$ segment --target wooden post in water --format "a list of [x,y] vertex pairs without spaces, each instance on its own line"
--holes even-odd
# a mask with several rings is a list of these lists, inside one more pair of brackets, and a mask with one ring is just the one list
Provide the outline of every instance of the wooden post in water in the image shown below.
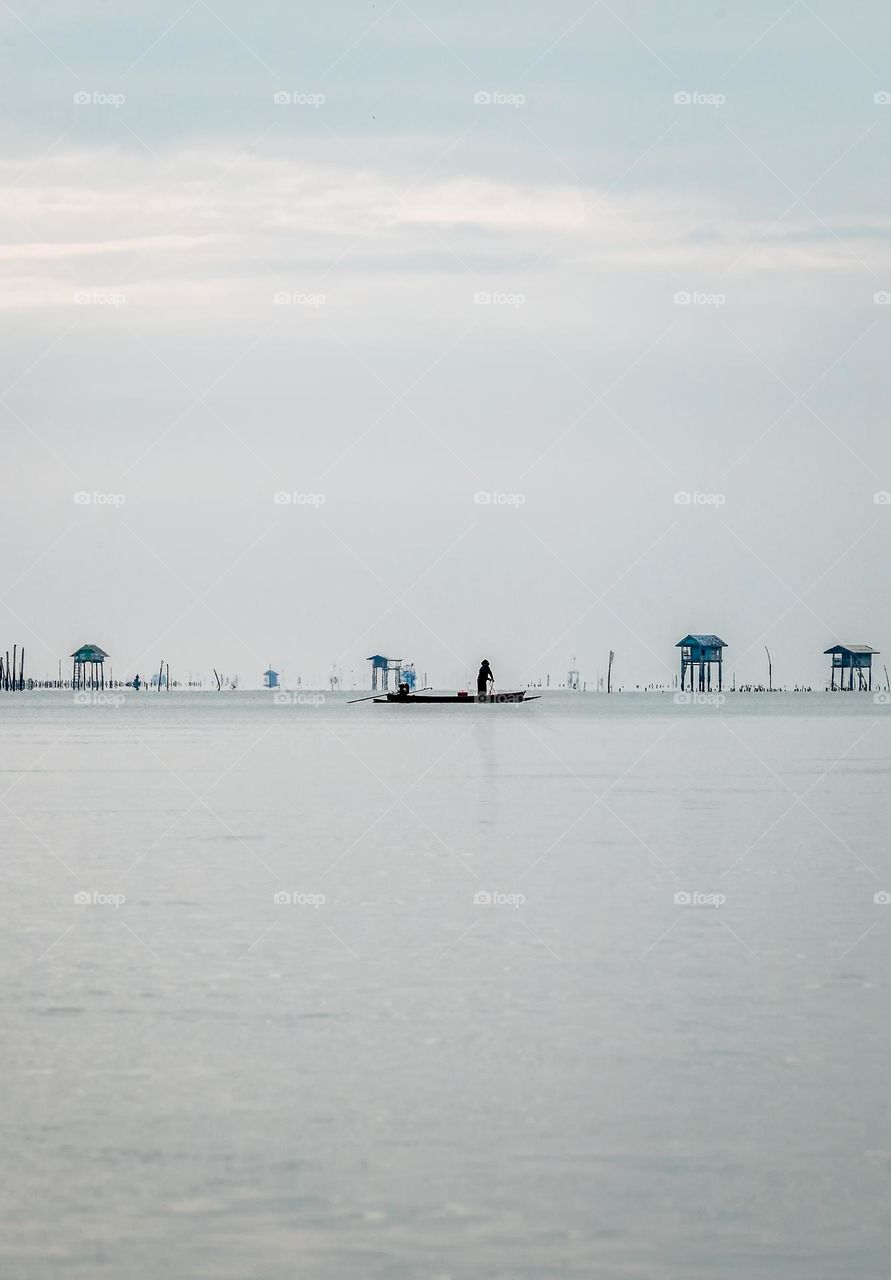
[[611,693],[611,670],[614,658],[614,651],[610,650],[609,654],[607,680],[607,692]]
[[769,684],[769,691],[772,691],[772,663],[770,653],[768,648],[765,644],[765,651],[767,655],[768,662]]

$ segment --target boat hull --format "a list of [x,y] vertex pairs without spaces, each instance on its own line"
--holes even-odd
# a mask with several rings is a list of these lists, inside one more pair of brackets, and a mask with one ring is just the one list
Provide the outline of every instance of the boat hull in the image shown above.
[[516,703],[525,701],[525,689],[487,695],[474,695],[469,693],[465,696],[440,694],[410,694],[406,697],[396,693],[389,693],[382,697],[374,700],[376,705],[437,705],[441,704],[458,705],[471,705],[479,703]]

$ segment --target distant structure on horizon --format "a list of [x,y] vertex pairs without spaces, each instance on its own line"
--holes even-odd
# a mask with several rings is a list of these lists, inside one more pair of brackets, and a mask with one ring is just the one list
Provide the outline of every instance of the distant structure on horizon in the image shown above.
[[104,689],[105,685],[104,674],[104,659],[109,656],[102,648],[94,644],[85,644],[73,653],[72,688],[77,689]]
[[681,650],[680,659],[680,688],[684,691],[686,674],[690,672],[690,690],[694,690],[694,667],[698,668],[698,691],[712,690],[712,666],[717,666],[717,689],[721,692],[722,684],[723,647],[727,647],[725,642],[716,634],[688,634],[675,645]]
[[[860,644],[850,645],[837,644],[824,651],[824,655],[832,655],[830,690],[839,689],[853,691],[855,671],[857,676],[857,689],[871,691],[872,687],[872,656],[881,652],[867,645]],[[839,681],[836,685],[836,672],[839,672]],[[849,673],[846,686],[845,682],[845,672]]]
[[389,658],[379,654],[370,656],[367,660],[372,663],[372,683],[371,687],[373,692],[380,690],[385,692],[388,690],[390,673],[394,673],[396,687],[401,681],[403,658]]
[[274,670],[271,667],[263,673],[263,684],[266,689],[275,689],[279,687],[279,673]]

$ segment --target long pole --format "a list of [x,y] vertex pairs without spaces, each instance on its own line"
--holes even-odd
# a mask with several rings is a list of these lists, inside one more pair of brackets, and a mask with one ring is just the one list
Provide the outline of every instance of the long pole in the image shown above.
[[607,692],[611,693],[611,670],[614,658],[614,651],[610,650],[609,655],[607,679]]
[[769,680],[769,691],[773,692],[772,691],[772,663],[770,653],[768,648],[765,644],[765,651],[767,655],[768,662]]
[[[365,697],[351,700],[348,700],[347,706],[357,703],[375,699],[380,696],[381,691],[380,690]],[[426,686],[423,688],[413,692],[422,692],[427,691],[433,687]]]

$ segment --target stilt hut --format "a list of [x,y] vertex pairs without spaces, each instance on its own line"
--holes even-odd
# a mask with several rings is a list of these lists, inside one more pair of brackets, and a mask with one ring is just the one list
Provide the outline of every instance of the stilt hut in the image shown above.
[[[872,690],[871,677],[872,656],[880,652],[867,645],[858,644],[852,645],[837,644],[824,651],[824,655],[831,655],[831,689],[854,690],[855,672],[857,682],[856,689],[861,690]],[[845,677],[847,672],[847,684]]]
[[689,686],[691,691],[696,688],[700,691],[712,690],[712,667],[716,666],[716,680],[718,692],[722,690],[722,652],[727,643],[715,634],[688,634],[675,645],[681,650],[680,659],[680,686],[683,691],[688,670],[690,677]]
[[71,656],[73,660],[72,685],[73,689],[104,689],[104,659],[109,656],[102,648],[94,644],[85,644],[75,651]]
[[403,660],[399,658],[389,658],[379,654],[371,656],[366,660],[372,663],[372,691],[388,690],[390,672],[395,674],[395,684],[397,688],[401,680],[402,666]]

